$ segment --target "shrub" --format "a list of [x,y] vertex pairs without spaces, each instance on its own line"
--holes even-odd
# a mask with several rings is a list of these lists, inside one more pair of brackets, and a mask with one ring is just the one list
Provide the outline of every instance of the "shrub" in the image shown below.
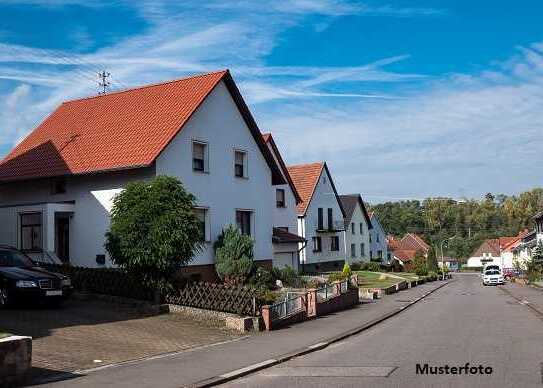
[[272,276],[273,274],[274,279],[281,280],[284,286],[292,287],[296,288],[300,288],[304,286],[304,281],[294,269],[289,266],[287,266],[281,269],[274,267],[272,271]]
[[346,278],[349,278],[352,274],[351,268],[348,263],[345,263],[342,271],[343,275],[345,275]]
[[353,262],[351,265],[352,272],[353,271],[357,271],[361,270],[361,263],[359,262]]
[[424,276],[428,275],[428,268],[426,264],[426,260],[424,256],[419,253],[418,252],[416,256],[414,259],[413,265],[415,274],[419,276]]
[[105,247],[113,262],[132,276],[138,279],[147,287],[162,290],[171,288],[170,277],[178,267],[188,264],[201,248],[199,221],[194,213],[195,197],[186,191],[180,181],[172,177],[159,176],[149,181],[129,183],[113,200],[110,229],[106,234]]
[[258,293],[257,298],[260,305],[270,305],[274,304],[277,299],[278,299],[279,295],[278,293],[270,290],[262,290]]
[[378,263],[374,262],[366,262],[361,265],[361,270],[365,271],[378,272],[380,271],[380,266]]
[[340,281],[347,279],[347,275],[345,273],[341,272],[333,272],[328,275],[328,278],[327,278],[329,282]]
[[221,244],[216,244],[216,261],[215,265],[217,273],[222,280],[228,284],[236,284],[243,283],[252,270],[253,262],[253,241],[250,236],[243,235],[236,227],[230,225],[224,230],[219,238]]
[[257,288],[262,289],[273,289],[275,286],[275,280],[271,272],[262,267],[258,267],[251,278],[250,277],[249,283]]

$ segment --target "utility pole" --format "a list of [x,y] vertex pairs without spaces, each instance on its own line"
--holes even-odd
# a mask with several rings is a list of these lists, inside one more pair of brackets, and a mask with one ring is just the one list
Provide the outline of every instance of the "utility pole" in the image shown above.
[[110,77],[110,73],[103,70],[104,71],[98,73],[98,77],[99,79],[98,84],[100,88],[102,88],[103,89],[97,93],[100,95],[105,95],[107,91],[107,89],[110,85],[110,82],[106,80],[108,79],[106,78]]

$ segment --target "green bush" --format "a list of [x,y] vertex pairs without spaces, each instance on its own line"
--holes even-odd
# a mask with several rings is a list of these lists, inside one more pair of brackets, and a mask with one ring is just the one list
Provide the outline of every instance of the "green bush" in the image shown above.
[[361,270],[364,271],[379,272],[380,270],[380,266],[378,263],[374,262],[363,262],[361,266]]
[[352,271],[350,265],[346,262],[344,265],[342,272],[345,277],[348,278],[352,275]]
[[328,282],[341,281],[342,281],[348,278],[348,277],[345,273],[341,272],[333,272],[329,274],[327,278],[328,280]]
[[217,273],[222,280],[228,284],[237,284],[244,283],[251,271],[253,266],[253,241],[250,236],[244,235],[233,225],[229,225],[222,233],[219,239],[221,243],[216,245],[216,261],[215,265]]
[[427,276],[429,271],[428,272],[427,262],[425,258],[422,254],[418,253],[417,254],[414,259],[413,265],[415,274],[419,276]]
[[361,268],[362,264],[359,262],[353,262],[352,264],[351,262],[351,267],[352,271],[357,271],[361,270]]
[[261,289],[271,289],[275,288],[275,280],[271,272],[262,267],[258,267],[254,272],[250,279],[249,278],[249,283],[255,287]]
[[200,224],[194,212],[195,197],[186,191],[178,179],[165,176],[157,176],[153,180],[129,183],[113,200],[110,228],[106,235],[105,247],[113,262],[147,287],[162,290],[171,288],[171,275],[181,266],[188,264],[201,248]]
[[283,286],[291,287],[296,288],[301,288],[305,286],[303,279],[299,275],[292,267],[288,266],[281,269],[274,267],[272,271],[272,276],[273,274],[274,279],[280,280],[283,284]]
[[260,305],[271,305],[275,303],[279,296],[277,292],[269,290],[262,290],[257,294],[257,298]]

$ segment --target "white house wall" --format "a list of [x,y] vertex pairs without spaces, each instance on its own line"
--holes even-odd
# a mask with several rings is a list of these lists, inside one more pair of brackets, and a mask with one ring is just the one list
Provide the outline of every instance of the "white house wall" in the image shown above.
[[[359,204],[358,203],[354,210],[349,224],[345,233],[347,262],[351,263],[357,261],[369,261],[369,252],[370,248],[368,223]],[[351,244],[355,244],[356,248],[356,256],[352,258],[351,251]],[[351,229],[351,224],[355,223],[354,234]],[[361,244],[364,244],[364,252],[361,252]],[[360,233],[360,224],[363,225],[362,233]]]
[[[210,240],[203,251],[191,263],[192,265],[214,264],[214,255],[212,244],[227,224],[236,224],[236,209],[251,210],[253,214],[252,230],[255,241],[255,260],[272,260],[272,238],[273,210],[275,206],[275,192],[271,183],[271,171],[228,91],[224,84],[220,83],[210,94],[204,102],[185,125],[181,133],[169,144],[156,161],[156,173],[178,177],[187,189],[196,196],[198,205],[207,209],[208,215]],[[192,140],[205,142],[208,148],[209,164],[208,173],[196,172],[192,169]],[[234,149],[244,150],[248,155],[248,178],[239,178],[234,175]]]
[[386,234],[382,226],[378,220],[378,219],[375,215],[372,219],[372,224],[373,228],[371,232],[372,236],[371,247],[373,258],[378,258],[378,251],[381,250],[382,252],[382,256],[383,260],[387,260],[388,252],[386,237]]
[[[73,208],[73,214],[70,219],[70,225],[69,232],[70,260],[73,265],[96,267],[96,255],[101,255],[107,254],[104,247],[105,234],[109,228],[110,219],[109,214],[112,196],[129,182],[139,180],[151,178],[154,174],[154,169],[150,168],[112,173],[75,176],[66,179],[66,193],[53,195],[50,190],[51,186],[50,180],[46,179],[0,185],[0,244],[7,244],[20,247],[19,234],[19,213],[29,211],[37,211],[42,212],[42,245],[44,249],[50,251],[54,250],[54,233],[51,215],[56,211],[69,211]],[[106,255],[106,266],[112,266],[111,260]],[[74,201],[73,205],[57,204],[66,201]],[[41,205],[30,205],[34,203],[41,203]]]
[[[332,208],[334,222],[338,224],[343,222],[343,215],[338,201],[331,184],[330,178],[324,169],[320,177],[305,215],[301,220],[305,224],[299,229],[298,234],[306,238],[308,242],[302,256],[305,264],[309,264],[345,260],[345,244],[343,232],[331,233],[317,233],[318,219],[318,208],[323,208],[323,223],[326,229],[328,222],[328,208]],[[312,238],[316,236],[320,236],[322,240],[322,252],[313,252],[313,245]],[[339,236],[339,251],[330,251],[331,244],[330,237],[335,235]]]

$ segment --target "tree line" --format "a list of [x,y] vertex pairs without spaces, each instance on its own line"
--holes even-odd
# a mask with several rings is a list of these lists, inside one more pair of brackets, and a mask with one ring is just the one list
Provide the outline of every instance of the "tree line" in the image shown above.
[[429,198],[422,201],[414,200],[384,203],[370,206],[378,216],[380,221],[387,233],[400,237],[409,232],[420,234],[434,249],[434,253],[439,257],[441,253],[439,247],[442,240],[455,236],[446,245],[443,252],[447,256],[458,258],[467,258],[486,239],[504,236],[515,236],[523,229],[534,229],[532,216],[543,209],[543,188],[536,188],[518,195],[508,196],[509,195],[487,193],[483,199],[477,200],[454,200],[450,198]]

